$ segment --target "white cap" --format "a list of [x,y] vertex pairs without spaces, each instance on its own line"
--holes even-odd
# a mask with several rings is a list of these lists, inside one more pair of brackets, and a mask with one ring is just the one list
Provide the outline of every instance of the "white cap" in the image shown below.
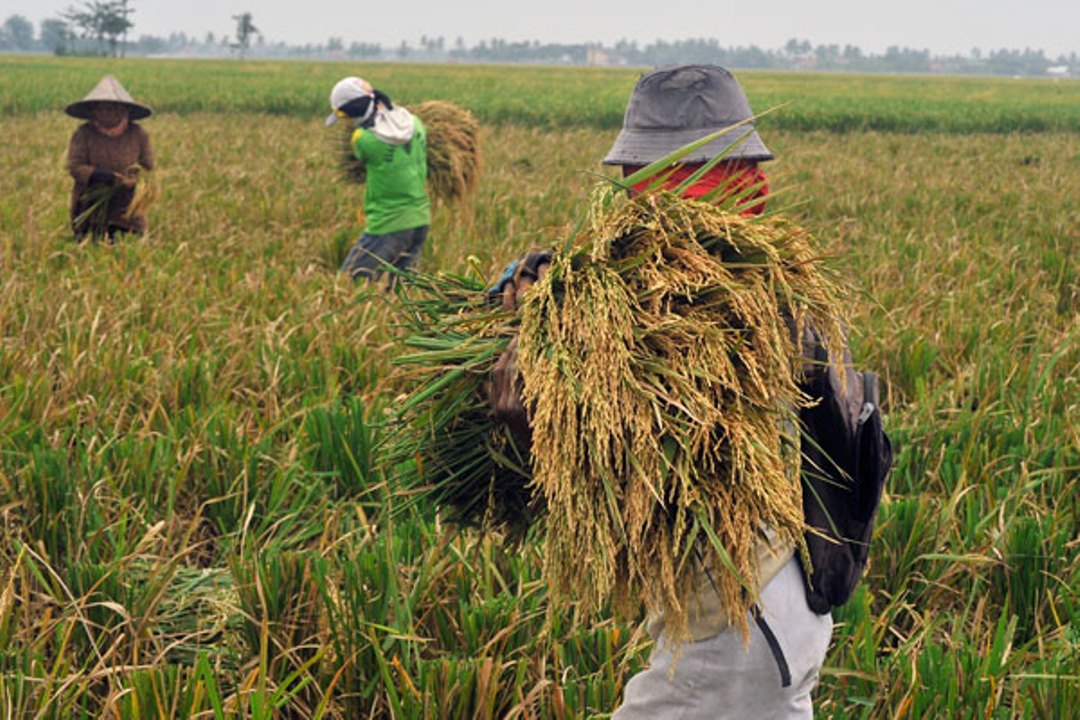
[[375,110],[374,92],[370,83],[356,76],[349,76],[336,83],[330,94],[330,103],[334,112],[327,117],[325,122],[327,126],[333,125],[339,118],[339,112],[343,106],[357,99],[367,97],[372,99],[364,116],[355,118],[361,122],[366,121]]

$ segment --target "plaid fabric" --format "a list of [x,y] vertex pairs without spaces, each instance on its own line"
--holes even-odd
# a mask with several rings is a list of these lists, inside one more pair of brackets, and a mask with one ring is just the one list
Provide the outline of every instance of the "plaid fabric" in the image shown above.
[[[766,175],[756,162],[744,160],[732,160],[719,163],[682,194],[687,198],[698,198],[718,188],[725,188],[719,195],[719,199],[739,193],[751,187],[758,186],[754,193],[740,201],[741,212],[745,215],[759,215],[764,211],[765,201],[769,191]],[[689,163],[678,166],[665,180],[664,188],[673,190],[701,168],[701,164]],[[648,188],[652,181],[651,179],[632,186],[635,191],[641,192]],[[624,176],[628,176],[645,166],[629,165],[624,167]]]

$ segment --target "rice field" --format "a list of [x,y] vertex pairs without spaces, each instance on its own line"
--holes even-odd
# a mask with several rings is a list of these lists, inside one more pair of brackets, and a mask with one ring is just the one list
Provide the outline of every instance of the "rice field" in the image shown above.
[[[481,122],[485,165],[477,190],[458,205],[437,204],[422,267],[494,277],[512,256],[560,240],[587,200],[637,70],[127,61],[116,63],[0,57],[0,131],[8,139],[0,153],[0,711],[5,717],[228,718],[578,718],[610,715],[628,679],[647,660],[650,642],[638,624],[550,609],[537,544],[506,547],[495,538],[455,532],[428,506],[399,507],[384,441],[399,395],[385,380],[402,344],[384,296],[339,277],[334,271],[358,232],[359,187],[342,181],[324,115],[328,89],[341,74],[360,73],[406,103],[440,98],[468,108]],[[1069,82],[754,73],[741,76],[758,110],[791,101],[762,121],[762,137],[779,158],[768,166],[776,206],[809,228],[864,302],[852,310],[855,358],[884,377],[887,427],[898,450],[865,582],[837,621],[815,708],[825,718],[1063,718],[1080,703],[1080,203],[1080,84]],[[135,96],[163,112],[146,122],[157,152],[159,194],[146,236],[113,246],[75,246],[68,238],[65,151],[75,123],[60,110],[113,71]]]
[[[470,109],[481,122],[545,127],[618,129],[627,99],[640,70],[629,68],[570,68],[514,65],[512,73],[499,66],[447,66],[416,64],[244,61],[134,60],[121,66],[125,88],[160,112],[187,114],[198,112],[313,117],[326,112],[328,90],[345,73],[360,74],[378,87],[393,88],[391,97],[406,104],[432,100],[447,100]],[[755,111],[784,108],[768,119],[771,127],[796,130],[919,132],[1077,132],[1080,128],[1076,81],[995,77],[965,78],[909,75],[855,75],[745,71],[738,74]],[[113,61],[83,57],[78,63],[45,56],[16,57],[0,57],[0,115],[49,112],[83,96],[106,73],[118,69]]]

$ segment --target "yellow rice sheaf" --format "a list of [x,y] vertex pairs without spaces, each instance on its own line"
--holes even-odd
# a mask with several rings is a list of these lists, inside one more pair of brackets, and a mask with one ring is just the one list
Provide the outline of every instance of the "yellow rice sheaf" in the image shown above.
[[474,192],[478,184],[483,165],[479,124],[470,112],[450,102],[433,100],[421,103],[411,108],[412,112],[421,119],[427,129],[428,186],[433,196],[444,201],[453,201],[461,199]]
[[800,351],[783,317],[800,329],[809,322],[824,335],[835,358],[842,340],[839,287],[822,271],[806,231],[778,217],[750,219],[668,193],[652,193],[632,200],[596,202],[588,222],[566,252],[556,253],[550,270],[527,296],[521,314],[519,362],[533,428],[532,483],[546,505],[545,571],[555,600],[580,601],[594,611],[610,603],[625,614],[664,613],[671,640],[688,637],[688,609],[684,604],[703,568],[709,572],[733,625],[746,631],[747,611],[756,599],[756,537],[767,527],[779,542],[802,546],[804,530],[793,428],[803,399],[799,391]]

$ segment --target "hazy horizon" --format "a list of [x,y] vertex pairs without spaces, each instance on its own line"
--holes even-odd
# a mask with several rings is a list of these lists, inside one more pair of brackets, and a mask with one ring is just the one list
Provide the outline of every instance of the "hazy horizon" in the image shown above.
[[[228,0],[189,0],[185,2],[133,0],[133,37],[181,32],[201,38],[207,33],[234,35],[234,15],[248,11],[266,41],[292,44],[323,44],[332,37],[351,42],[378,43],[391,49],[404,41],[415,46],[422,37],[443,37],[449,47],[460,37],[468,46],[492,38],[549,43],[597,42],[609,46],[625,38],[641,45],[694,38],[715,38],[722,46],[755,45],[768,49],[781,48],[791,37],[818,45],[853,45],[869,53],[882,54],[890,45],[930,51],[934,55],[967,55],[976,47],[985,52],[999,49],[1042,50],[1051,58],[1080,51],[1080,2],[1060,0],[1030,0],[1024,3],[998,0],[915,0],[879,9],[854,0],[822,0],[815,4],[786,0],[771,0],[766,18],[739,3],[702,4],[685,0],[671,0],[658,5],[598,0],[586,6],[564,0],[550,0],[546,3],[460,3],[419,0],[390,7],[375,7],[342,0],[307,0],[302,6],[277,0],[259,3]],[[17,13],[34,22],[36,32],[42,20],[56,17],[79,2],[53,3],[47,0],[3,0],[0,4],[0,22]]]

